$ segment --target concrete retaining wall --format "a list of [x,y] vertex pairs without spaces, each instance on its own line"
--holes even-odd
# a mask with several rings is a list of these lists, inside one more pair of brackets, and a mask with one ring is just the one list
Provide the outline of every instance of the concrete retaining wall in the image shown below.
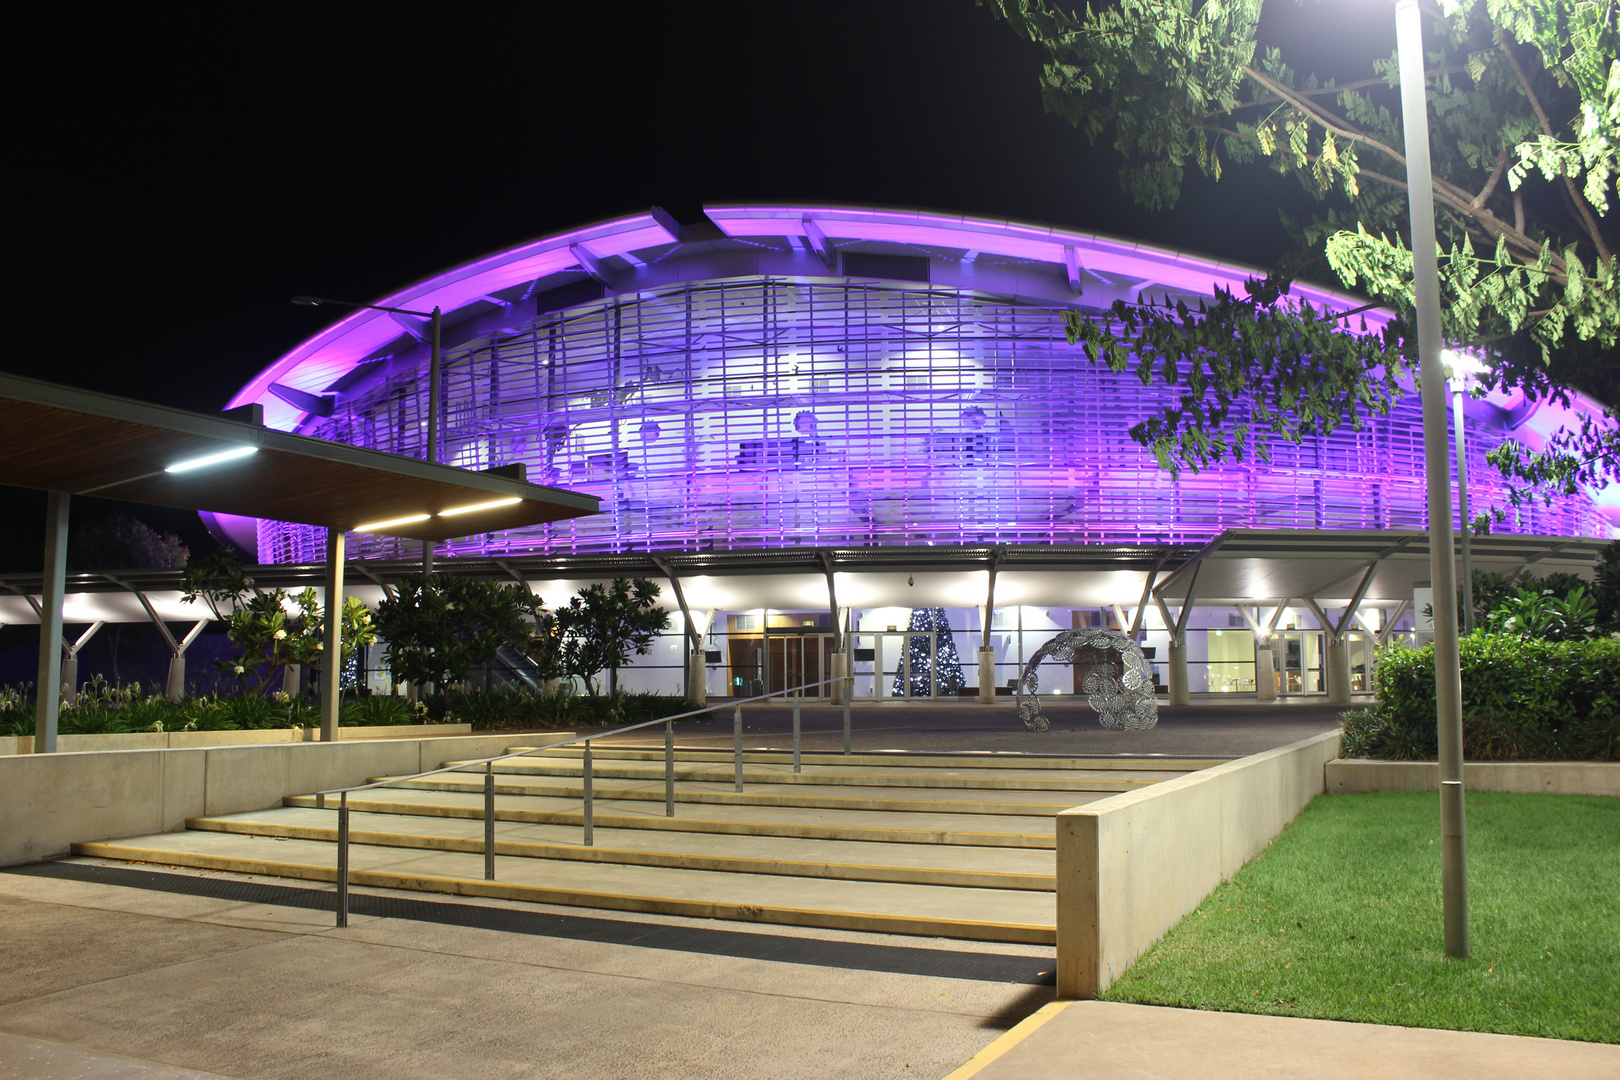
[[[58,752],[80,752],[116,750],[157,749],[289,743],[316,740],[319,728],[278,728],[258,730],[144,732],[58,736]],[[471,734],[471,724],[433,724],[400,726],[355,726],[339,728],[339,739],[405,738]],[[8,736],[0,740],[0,755],[33,753],[34,736]]]
[[361,783],[373,777],[409,774],[437,767],[446,761],[479,758],[501,753],[509,746],[542,746],[574,737],[570,731],[534,735],[472,735],[422,739],[379,739],[202,748],[148,749],[0,756],[0,867],[65,855],[72,843],[181,830],[187,817],[233,813],[279,806],[284,796]]
[[[1620,796],[1620,762],[1472,762],[1464,764],[1464,789],[1468,790],[1525,793],[1580,794]],[[1388,790],[1439,790],[1437,762],[1403,762],[1357,759],[1331,761],[1326,768],[1326,787],[1329,794],[1349,794]]]
[[1324,765],[1338,755],[1340,732],[1334,731],[1261,754],[1257,754],[1059,813],[1056,828],[1058,997],[1093,998],[1221,882],[1261,851],[1313,797],[1324,792]]

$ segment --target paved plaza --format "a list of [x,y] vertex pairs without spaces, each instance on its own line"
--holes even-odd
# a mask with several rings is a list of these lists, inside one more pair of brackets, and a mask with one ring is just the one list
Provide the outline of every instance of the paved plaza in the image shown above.
[[[348,929],[333,928],[330,885],[174,866],[128,864],[82,857],[0,871],[0,1077],[166,1080],[170,1078],[651,1077],[843,1078],[972,1075],[998,1077],[1517,1076],[1531,1068],[1563,1077],[1620,1075],[1617,1047],[1083,1002],[1053,1011],[1052,947],[748,923],[357,887]],[[856,708],[856,749],[1228,757],[1284,744],[1332,727],[1337,709],[1315,705],[1169,708],[1153,732],[1104,733],[1079,709],[1052,709],[1053,731],[1039,736],[1021,731],[1010,707],[897,703]],[[754,709],[745,713],[745,746],[778,749],[791,725],[789,709]],[[814,705],[803,712],[806,751],[842,745],[842,710]],[[730,714],[679,731],[685,748],[730,744]]]

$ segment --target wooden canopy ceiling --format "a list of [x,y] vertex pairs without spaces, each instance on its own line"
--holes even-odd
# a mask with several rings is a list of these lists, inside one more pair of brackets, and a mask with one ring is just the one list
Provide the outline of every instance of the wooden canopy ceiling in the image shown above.
[[[172,409],[0,373],[0,483],[149,504],[287,521],[345,530],[424,515],[428,517],[366,531],[426,541],[515,528],[599,512],[599,500],[593,496],[272,430],[239,420]],[[254,452],[182,472],[165,471],[176,464],[244,448]],[[503,501],[507,504],[445,516],[445,511]]]

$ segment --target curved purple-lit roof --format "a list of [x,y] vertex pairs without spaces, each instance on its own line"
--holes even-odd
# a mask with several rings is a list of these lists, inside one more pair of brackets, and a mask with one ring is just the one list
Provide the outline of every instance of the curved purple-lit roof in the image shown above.
[[[1260,461],[1169,479],[1127,435],[1128,425],[1174,403],[1176,392],[1087,364],[1064,339],[1063,314],[1147,296],[1196,304],[1221,289],[1237,293],[1262,270],[1123,239],[1046,226],[903,209],[785,205],[707,206],[705,221],[681,226],[657,208],[519,245],[456,267],[378,299],[385,306],[443,312],[445,362],[439,460],[474,468],[522,462],[534,479],[591,492],[613,509],[601,517],[534,533],[494,534],[448,545],[450,555],[530,551],[733,550],[794,544],[1116,542],[1209,536],[1223,528],[1420,528],[1424,512],[1420,421],[1414,397],[1363,433],[1344,431]],[[359,309],[303,343],[256,376],[230,404],[262,403],[269,426],[416,456],[425,452],[425,320]],[[1580,400],[1570,410],[1496,393],[1468,403],[1471,485],[1485,503],[1502,495],[1482,455],[1511,434],[1538,449],[1551,434],[1600,411]],[[1611,535],[1620,521],[1620,485],[1541,510],[1511,530],[1551,535]],[[232,535],[257,535],[264,562],[318,558],[320,547],[293,527],[238,521]],[[1364,298],[1309,284],[1294,287],[1293,298],[1331,312],[1362,308]],[[1355,316],[1355,327],[1382,328],[1390,313],[1375,308]]]
[[[422,310],[440,307],[447,322],[455,323],[457,314],[514,285],[524,285],[584,264],[676,242],[680,226],[656,207],[646,213],[617,218],[536,240],[449,269],[375,301],[382,306]],[[277,383],[309,392],[320,392],[381,348],[419,327],[420,320],[361,308],[306,341],[263,370],[234,397],[226,408],[257,402],[264,404],[267,426],[288,429],[295,427],[303,413],[272,394],[270,384]]]
[[[743,241],[761,237],[788,237],[812,251],[815,242],[901,245],[923,252],[945,249],[965,255],[968,266],[988,255],[1051,270],[1082,286],[1074,305],[1082,307],[1085,283],[1125,285],[1125,292],[1164,291],[1211,297],[1217,287],[1241,294],[1246,279],[1264,276],[1265,270],[1239,263],[1224,262],[1126,239],[1047,226],[904,209],[766,205],[705,207],[705,215],[724,236]],[[533,241],[458,266],[377,299],[378,305],[423,310],[441,307],[446,325],[453,325],[464,312],[488,309],[500,292],[570,271],[600,272],[605,264],[630,271],[624,287],[637,288],[635,268],[646,268],[649,255],[682,243],[683,228],[655,207],[648,212],[609,220]],[[370,310],[356,310],[266,367],[233,398],[228,407],[261,402],[269,426],[292,430],[306,415],[271,392],[272,383],[321,394],[359,364],[408,333],[420,332],[419,320]],[[1299,285],[1293,294],[1321,308],[1346,309],[1363,305],[1364,298],[1311,285]],[[1364,314],[1369,326],[1381,327],[1389,313],[1376,310]],[[807,276],[834,276],[826,266],[806,266]],[[1110,299],[1083,306],[1106,307]]]

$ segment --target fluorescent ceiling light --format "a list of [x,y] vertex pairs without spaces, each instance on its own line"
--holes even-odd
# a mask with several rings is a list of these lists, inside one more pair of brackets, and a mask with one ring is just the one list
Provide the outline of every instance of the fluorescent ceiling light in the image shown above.
[[166,467],[164,471],[168,473],[180,473],[251,455],[257,452],[257,446],[238,446],[229,449],[200,457],[185,460]]
[[358,526],[351,531],[359,533],[371,532],[395,526],[414,523],[428,520],[432,515],[424,513]]
[[444,510],[439,512],[437,516],[446,517],[483,510],[516,504],[522,501],[522,497],[511,497],[481,503],[468,505]]

